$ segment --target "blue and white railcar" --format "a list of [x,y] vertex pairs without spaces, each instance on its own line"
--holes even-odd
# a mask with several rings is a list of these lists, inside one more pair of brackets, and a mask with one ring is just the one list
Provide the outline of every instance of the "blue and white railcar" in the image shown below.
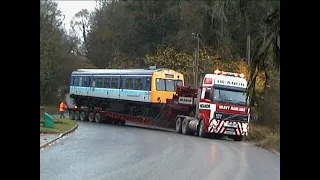
[[102,98],[123,100],[141,102],[151,102],[151,75],[156,70],[142,69],[80,69],[73,72],[71,76],[70,94],[74,95],[83,96]]

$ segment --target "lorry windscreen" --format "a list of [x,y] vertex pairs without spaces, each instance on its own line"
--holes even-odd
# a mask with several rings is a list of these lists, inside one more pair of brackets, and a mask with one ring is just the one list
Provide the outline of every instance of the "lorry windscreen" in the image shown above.
[[213,100],[216,102],[220,102],[233,104],[238,105],[247,106],[248,104],[246,100],[246,95],[245,91],[233,90],[226,89],[214,88],[213,95]]

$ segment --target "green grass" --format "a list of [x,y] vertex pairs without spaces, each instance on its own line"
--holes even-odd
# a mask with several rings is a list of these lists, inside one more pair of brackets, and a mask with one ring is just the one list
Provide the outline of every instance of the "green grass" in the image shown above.
[[40,107],[44,107],[45,108],[45,112],[49,114],[51,114],[55,112],[58,112],[59,108],[58,110],[59,106],[59,104],[55,105],[44,105]]
[[40,133],[54,134],[58,133],[62,133],[71,129],[77,124],[77,121],[66,119],[55,118],[54,121],[54,128],[49,128],[43,127],[43,123],[40,123]]
[[247,137],[246,136],[246,140],[255,142],[255,144],[259,147],[261,147],[267,149],[273,149],[279,152],[280,152],[280,135],[279,131],[271,129],[271,128],[265,126],[254,124],[256,123],[251,123],[249,129],[249,133]]

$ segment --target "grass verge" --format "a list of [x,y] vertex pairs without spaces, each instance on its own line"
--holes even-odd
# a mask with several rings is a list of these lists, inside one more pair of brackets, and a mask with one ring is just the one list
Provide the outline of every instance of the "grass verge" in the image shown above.
[[251,123],[250,125],[249,134],[246,138],[246,140],[255,142],[256,146],[261,147],[267,149],[273,149],[279,152],[280,152],[280,135],[279,131],[277,131],[265,126],[254,124],[256,123]]
[[77,121],[66,119],[55,118],[54,121],[54,128],[49,128],[43,127],[43,123],[40,123],[40,133],[51,134],[62,133],[71,129],[75,126],[76,126],[77,122]]
[[40,106],[43,107],[45,110],[44,111],[49,114],[51,114],[57,112],[58,112],[58,106],[60,105],[42,105],[44,106]]

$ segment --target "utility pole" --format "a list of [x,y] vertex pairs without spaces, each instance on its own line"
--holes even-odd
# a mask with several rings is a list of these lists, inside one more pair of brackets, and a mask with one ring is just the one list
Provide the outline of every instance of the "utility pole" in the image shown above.
[[192,33],[192,35],[196,35],[197,41],[197,46],[195,50],[195,54],[194,67],[194,82],[195,88],[198,88],[198,84],[199,78],[198,80],[199,64],[199,49],[200,39],[200,35],[198,34]]
[[251,42],[250,35],[248,35],[247,38],[247,54],[246,52],[247,58],[246,56],[248,65],[250,68],[251,58],[250,60],[251,54],[250,55],[251,46]]
[[196,79],[196,67],[195,69],[196,65],[197,54],[197,50],[198,49],[194,48],[194,54],[193,52],[194,57],[193,66],[193,85],[195,85]]

